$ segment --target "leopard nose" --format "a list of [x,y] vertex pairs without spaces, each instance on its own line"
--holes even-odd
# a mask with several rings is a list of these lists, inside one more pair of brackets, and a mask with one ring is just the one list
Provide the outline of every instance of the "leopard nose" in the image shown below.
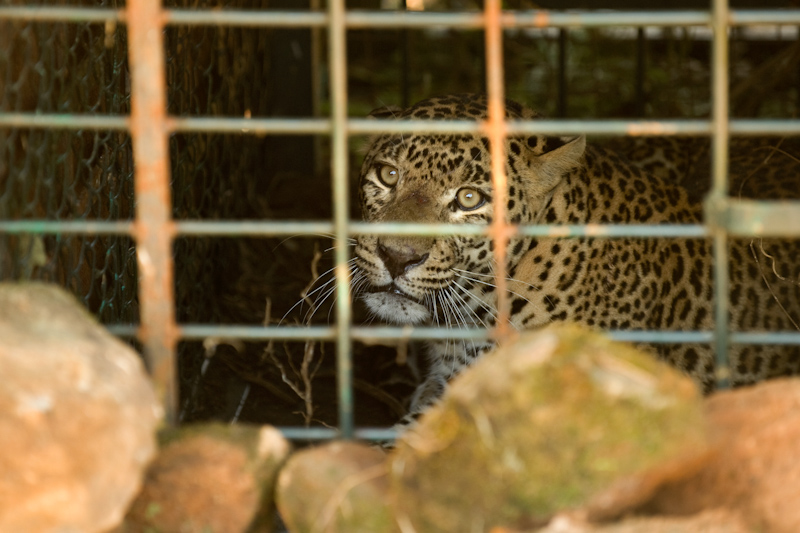
[[381,244],[378,244],[377,250],[379,258],[383,261],[392,278],[397,278],[408,270],[416,266],[421,264],[428,258],[429,254],[427,253],[420,255],[413,248],[405,246],[399,249]]

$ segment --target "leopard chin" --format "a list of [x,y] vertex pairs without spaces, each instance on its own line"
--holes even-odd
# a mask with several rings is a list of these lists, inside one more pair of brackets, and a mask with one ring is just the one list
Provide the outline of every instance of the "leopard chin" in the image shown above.
[[398,291],[390,292],[374,292],[363,294],[362,299],[370,312],[377,317],[390,323],[409,325],[419,325],[430,321],[431,315],[428,309],[423,305],[404,295]]

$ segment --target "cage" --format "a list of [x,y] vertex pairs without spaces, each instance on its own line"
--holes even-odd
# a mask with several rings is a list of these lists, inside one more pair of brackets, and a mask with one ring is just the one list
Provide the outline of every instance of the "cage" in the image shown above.
[[[705,177],[690,184],[698,199],[710,194],[716,202],[704,225],[687,227],[597,228],[538,225],[522,229],[530,235],[690,237],[714,239],[716,290],[726,293],[725,243],[730,235],[800,235],[800,207],[795,203],[740,203],[726,196],[729,136],[777,135],[790,137],[800,133],[797,29],[800,13],[778,2],[665,3],[663,11],[632,1],[542,5],[432,1],[281,1],[168,2],[99,0],[31,3],[3,0],[0,15],[0,280],[49,280],[70,289],[108,327],[143,350],[174,423],[216,419],[276,424],[291,438],[314,440],[339,436],[382,439],[394,433],[382,430],[400,417],[421,373],[418,341],[438,337],[486,338],[486,330],[447,331],[370,325],[352,300],[347,281],[348,239],[361,234],[483,232],[487,229],[359,223],[353,178],[360,164],[359,148],[371,133],[435,127],[454,132],[480,132],[481,124],[392,124],[361,119],[376,106],[410,103],[433,94],[464,91],[487,92],[490,99],[514,98],[558,119],[516,124],[518,132],[593,133],[602,140],[611,135],[688,135],[705,147]],[[611,331],[617,338],[645,342],[715,342],[720,369],[725,367],[728,343],[800,343],[798,331],[728,332],[726,298],[716,298],[716,330],[691,332]],[[502,150],[502,116],[488,119],[492,150]]]

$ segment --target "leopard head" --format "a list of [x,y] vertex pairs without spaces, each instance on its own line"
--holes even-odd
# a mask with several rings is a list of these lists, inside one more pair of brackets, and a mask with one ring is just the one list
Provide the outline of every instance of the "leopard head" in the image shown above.
[[[356,241],[353,286],[371,312],[380,319],[399,324],[440,323],[439,316],[449,316],[461,325],[484,324],[494,316],[493,267],[493,243],[484,236],[453,236],[441,237],[364,235]],[[486,225],[491,223],[493,213],[491,164],[488,140],[479,135],[415,134],[409,135],[387,134],[371,139],[360,175],[360,201],[365,220],[375,222],[462,223]],[[565,174],[581,163],[585,145],[585,137],[532,136],[508,138],[505,145],[508,182],[507,222],[526,223],[539,221],[553,193]],[[487,103],[485,96],[465,94],[424,100],[405,110],[383,108],[371,114],[383,118],[436,120],[459,119],[486,119]],[[515,102],[506,101],[506,117],[512,120],[538,118],[537,114]],[[525,239],[518,239],[509,248],[507,269],[512,268],[527,248]]]

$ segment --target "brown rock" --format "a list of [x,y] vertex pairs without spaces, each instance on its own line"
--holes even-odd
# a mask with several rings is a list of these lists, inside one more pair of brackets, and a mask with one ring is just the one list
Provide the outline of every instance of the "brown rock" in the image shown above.
[[[398,517],[422,532],[481,530],[516,523],[524,519],[541,520],[562,509],[578,506],[620,478],[626,481],[617,491],[638,497],[659,486],[648,478],[633,475],[703,444],[702,401],[692,381],[649,355],[578,327],[561,325],[526,334],[483,358],[454,380],[441,402],[425,414],[415,428],[402,435],[391,458],[391,473]],[[600,515],[612,516],[620,511],[615,498],[607,498],[594,505]]]
[[650,512],[669,514],[690,514],[705,509],[723,507],[740,512],[754,528],[773,533],[795,533],[800,531],[800,414],[800,381],[796,378],[770,381],[751,387],[717,393],[707,401],[708,422],[711,435],[716,443],[716,452],[698,473],[665,484],[645,509]]
[[129,503],[139,489],[143,471],[156,449],[155,430],[160,418],[160,409],[138,355],[132,349],[109,334],[70,295],[55,287],[39,284],[0,284],[0,436],[0,531],[33,533],[74,531],[87,532],[106,531],[119,523]]
[[389,501],[386,456],[383,451],[353,442],[336,442],[301,451],[292,456],[279,476],[277,496],[278,509],[288,529],[293,533],[379,533],[400,532],[392,513]]
[[[537,533],[747,533],[752,531],[746,524],[739,515],[723,509],[703,511],[696,515],[685,517],[639,517],[629,518],[615,524],[601,525],[591,524],[579,518],[566,515],[556,517],[548,526],[537,531]],[[517,533],[510,530],[504,533]],[[501,533],[500,530],[492,533]]]
[[277,429],[266,426],[260,428],[240,425],[199,425],[169,431],[162,437],[166,444],[148,470],[144,486],[117,533],[237,533],[270,531],[273,520],[273,502],[274,484],[277,472],[289,453],[290,446]]

